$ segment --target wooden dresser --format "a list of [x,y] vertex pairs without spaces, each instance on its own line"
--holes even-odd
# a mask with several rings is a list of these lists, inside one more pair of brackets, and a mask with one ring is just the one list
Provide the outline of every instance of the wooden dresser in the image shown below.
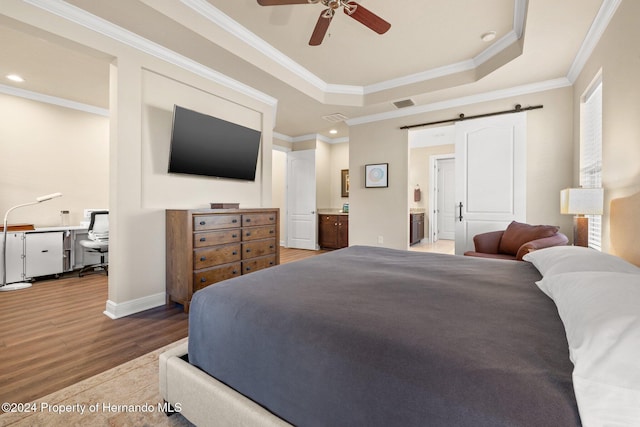
[[279,264],[279,209],[200,209],[198,210],[166,210],[166,282],[167,304],[174,302],[182,304],[187,313],[193,293],[200,289],[223,280],[273,266]]

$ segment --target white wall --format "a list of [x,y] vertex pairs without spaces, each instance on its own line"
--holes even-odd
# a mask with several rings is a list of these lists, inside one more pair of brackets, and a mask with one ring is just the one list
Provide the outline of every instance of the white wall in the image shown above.
[[275,150],[274,149],[272,159],[273,163],[272,170],[272,206],[280,209],[280,244],[283,245],[287,240],[287,227],[286,190],[287,168],[287,151]]
[[[350,244],[374,245],[403,249],[408,248],[409,190],[416,184],[408,180],[409,173],[408,132],[399,128],[404,125],[454,118],[461,112],[456,108],[402,118],[350,126],[350,146],[349,161],[351,174],[350,213]],[[560,190],[570,185],[573,174],[573,148],[572,143],[573,91],[571,87],[560,89],[466,106],[464,112],[466,116],[510,109],[519,104],[525,106],[542,104],[545,108],[528,112],[527,151],[527,221],[536,224],[557,224],[565,234],[572,235],[572,218],[560,214],[559,199]],[[364,164],[389,162],[389,188],[364,188]],[[381,236],[383,243],[378,243]]]
[[[163,209],[171,207],[203,207],[212,201],[238,201],[245,207],[271,206],[271,159],[275,105],[268,97],[224,83],[214,73],[201,68],[191,71],[188,64],[180,66],[158,59],[92,30],[22,2],[8,2],[3,8],[3,15],[89,47],[113,58],[110,77],[109,164],[110,259],[109,290],[105,313],[111,317],[120,317],[165,303],[165,230]],[[255,183],[243,184],[215,181],[208,178],[166,176],[159,169],[166,152],[167,136],[166,107],[176,101],[207,108],[202,112],[224,113],[232,121],[259,129],[263,136],[260,154],[260,166]]]
[[331,144],[331,164],[329,172],[331,178],[330,205],[329,207],[333,209],[341,209],[344,203],[349,203],[349,198],[342,197],[341,186],[341,171],[344,169],[349,169],[349,143],[347,142]]
[[256,182],[179,174],[168,174],[167,170],[170,148],[173,108],[174,104],[192,110],[254,129],[261,130],[261,116],[259,112],[222,98],[213,93],[190,86],[150,71],[143,70],[142,75],[142,183],[141,203],[143,208],[164,211],[164,209],[183,209],[208,208],[210,202],[229,202],[240,203],[241,208],[261,207],[262,173],[263,168],[261,160],[265,156],[260,156],[256,171]]
[[322,209],[331,208],[332,201],[331,200],[331,173],[332,169],[331,164],[331,145],[318,139],[316,142],[315,154],[316,172],[316,205],[317,209]]
[[334,144],[326,143],[318,138],[294,143],[290,143],[280,140],[273,140],[276,148],[273,153],[272,184],[272,198],[274,207],[281,206],[281,242],[286,242],[287,238],[286,203],[286,179],[287,151],[315,150],[316,160],[316,199],[317,209],[341,209],[343,204],[348,202],[348,198],[341,198],[341,169],[348,169],[349,142]]
[[[431,174],[430,165],[431,156],[449,154],[453,155],[455,152],[455,146],[450,144],[436,146],[413,148],[410,149],[409,158],[409,166],[408,193],[409,207],[424,209],[428,214],[429,210],[429,197],[431,189],[430,174]],[[417,184],[421,191],[421,199],[417,202],[414,201],[414,190]]]
[[3,214],[12,206],[33,201],[39,196],[56,192],[63,192],[63,197],[40,204],[15,210],[8,216],[9,223],[30,223],[39,227],[60,225],[60,210],[70,210],[70,224],[80,224],[84,208],[108,208],[109,166],[109,121],[107,117],[8,95],[0,94],[0,210]]
[[[609,205],[612,199],[627,196],[640,190],[640,111],[640,86],[637,81],[640,74],[640,57],[637,44],[640,39],[640,27],[637,20],[640,15],[640,3],[636,0],[623,0],[594,51],[576,81],[573,102],[573,119],[574,129],[573,144],[574,150],[573,185],[579,185],[580,118],[579,113],[580,99],[598,72],[602,71],[603,91],[603,159],[602,174],[605,199],[604,214],[602,219],[603,233],[602,237],[603,251],[617,253],[610,240]],[[628,231],[637,235],[637,229]]]

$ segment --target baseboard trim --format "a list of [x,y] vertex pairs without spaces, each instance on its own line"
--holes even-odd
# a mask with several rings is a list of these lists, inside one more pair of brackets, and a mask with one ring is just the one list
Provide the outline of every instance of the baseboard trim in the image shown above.
[[117,303],[110,300],[106,301],[106,308],[103,313],[111,319],[116,319],[124,317],[146,310],[166,304],[166,294],[163,292],[157,294],[151,295],[133,300]]

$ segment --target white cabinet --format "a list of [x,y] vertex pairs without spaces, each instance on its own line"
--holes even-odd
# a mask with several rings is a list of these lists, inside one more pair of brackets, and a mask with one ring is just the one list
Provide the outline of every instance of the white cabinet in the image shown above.
[[[8,284],[9,283],[21,282],[23,280],[24,266],[23,252],[24,244],[23,240],[24,236],[24,232],[7,232],[7,258],[6,258],[7,274],[6,279]],[[1,283],[2,267],[2,243],[0,240],[0,281]],[[2,238],[0,234],[0,239]]]
[[24,246],[25,256],[25,277],[29,279],[40,276],[61,274],[64,270],[63,263],[63,231],[56,232],[26,233]]
[[[37,228],[33,231],[7,232],[7,283],[13,283],[31,279],[42,276],[56,275],[75,270],[87,265],[100,264],[100,254],[87,251],[79,244],[79,240],[88,239],[88,233],[85,227],[70,226],[72,227],[51,227]],[[2,276],[2,244],[0,231],[0,283]]]

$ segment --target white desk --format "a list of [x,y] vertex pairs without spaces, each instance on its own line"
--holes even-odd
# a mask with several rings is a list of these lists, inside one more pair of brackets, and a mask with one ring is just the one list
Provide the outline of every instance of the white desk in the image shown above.
[[[33,230],[11,232],[7,232],[7,283],[29,280],[40,276],[57,275],[100,262],[100,256],[89,252],[85,252],[79,241],[87,238],[88,227],[83,225],[63,226],[39,227]],[[0,264],[0,275],[3,269]],[[2,249],[0,245],[0,257]]]

